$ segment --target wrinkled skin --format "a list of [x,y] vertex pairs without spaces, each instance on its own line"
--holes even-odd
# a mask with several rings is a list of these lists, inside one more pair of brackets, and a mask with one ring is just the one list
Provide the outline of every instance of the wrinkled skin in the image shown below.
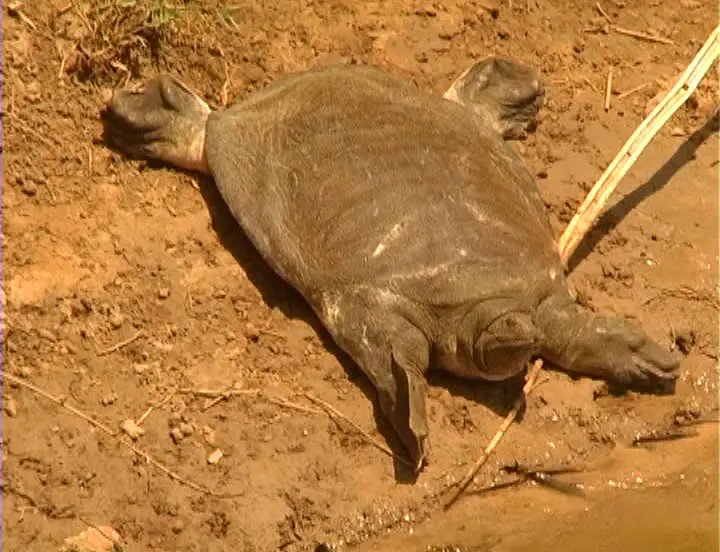
[[273,269],[304,295],[337,343],[352,357],[377,389],[380,407],[397,432],[419,471],[428,455],[428,432],[425,402],[425,373],[433,365],[466,378],[502,380],[520,373],[534,356],[541,355],[566,372],[648,390],[672,390],[681,358],[652,341],[641,328],[623,319],[593,316],[572,302],[539,190],[524,164],[503,141],[525,131],[542,103],[543,89],[538,72],[510,60],[489,56],[462,74],[441,100],[424,93],[388,73],[364,67],[331,67],[287,76],[223,111],[209,113],[207,105],[179,82],[164,75],[149,81],[143,92],[117,91],[104,112],[107,139],[125,152],[212,174],[226,203],[252,242]]

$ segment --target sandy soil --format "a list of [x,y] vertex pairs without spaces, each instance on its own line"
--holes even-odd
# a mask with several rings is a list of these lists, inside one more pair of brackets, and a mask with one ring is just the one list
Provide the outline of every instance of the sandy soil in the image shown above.
[[[402,452],[375,411],[369,383],[334,346],[301,298],[270,271],[240,232],[208,180],[120,157],[98,141],[103,90],[136,82],[161,70],[177,74],[214,105],[239,100],[286,72],[333,62],[369,63],[388,68],[438,95],[474,60],[490,52],[512,56],[543,70],[548,96],[536,131],[517,145],[536,174],[558,235],[588,190],[652,105],[693,57],[718,20],[712,2],[665,0],[641,3],[604,0],[605,13],[617,26],[669,38],[673,44],[646,41],[612,32],[592,1],[571,0],[490,2],[387,0],[383,2],[250,0],[233,9],[222,2],[137,2],[27,2],[19,14],[3,1],[3,81],[2,308],[4,372],[47,392],[66,408],[23,385],[3,380],[2,438],[3,541],[8,550],[48,551],[93,525],[114,527],[124,550],[183,551],[314,550],[318,544],[362,543],[379,550],[440,550],[453,539],[472,551],[492,549],[471,527],[504,528],[490,539],[494,550],[518,550],[529,520],[581,523],[562,494],[526,487],[467,497],[451,510],[453,527],[438,511],[438,494],[448,482],[463,475],[491,437],[518,392],[518,382],[489,385],[433,375],[428,388],[433,461],[416,481],[345,422],[336,423],[306,399],[306,391],[334,406],[376,440]],[[499,466],[511,462],[593,466],[600,475],[576,474],[574,479],[600,490],[606,514],[618,488],[667,487],[666,501],[685,493],[679,480],[689,478],[707,494],[716,484],[716,426],[688,440],[632,448],[635,433],[705,416],[717,407],[717,172],[716,77],[712,74],[647,149],[574,259],[571,279],[581,302],[596,311],[633,316],[654,338],[687,352],[675,396],[605,395],[595,383],[555,374],[531,397],[525,417],[511,430],[477,480],[479,487],[499,479]],[[181,478],[185,485],[68,409],[74,407],[99,421],[120,438],[124,421],[137,421],[153,405],[134,444]],[[249,392],[214,402],[182,390],[234,388]],[[603,109],[605,78],[612,66],[615,92],[609,112]],[[702,498],[706,519],[717,521],[717,500]],[[425,541],[393,540],[424,533]],[[219,448],[223,456],[213,464],[207,459]]]

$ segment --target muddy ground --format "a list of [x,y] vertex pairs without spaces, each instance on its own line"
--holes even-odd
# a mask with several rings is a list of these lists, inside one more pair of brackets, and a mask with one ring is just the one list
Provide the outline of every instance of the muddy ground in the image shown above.
[[[344,421],[336,423],[308,399],[305,392],[328,402],[379,442],[403,453],[383,422],[376,418],[368,382],[332,343],[301,298],[274,276],[241,234],[207,179],[123,158],[100,144],[99,111],[105,89],[136,83],[161,70],[177,74],[215,106],[243,98],[284,73],[331,62],[369,63],[384,67],[439,95],[463,69],[487,53],[503,53],[539,67],[545,77],[547,100],[536,131],[516,145],[535,172],[558,236],[585,194],[651,107],[691,60],[718,21],[714,3],[694,0],[602,1],[605,15],[585,0],[449,2],[247,1],[234,8],[220,2],[43,1],[17,7],[3,1],[3,112],[2,275],[3,371],[50,394],[58,403],[23,385],[4,379],[2,429],[3,541],[6,550],[49,551],[92,525],[113,527],[125,551],[313,550],[319,543],[358,544],[377,550],[440,550],[452,544],[465,550],[592,549],[561,535],[592,524],[595,545],[612,532],[618,550],[629,548],[633,531],[686,536],[695,551],[717,549],[717,430],[711,423],[688,440],[630,447],[637,432],[712,415],[717,403],[718,156],[715,69],[651,144],[611,200],[611,206],[573,259],[571,280],[583,305],[599,312],[623,314],[640,321],[654,338],[687,353],[675,396],[607,395],[597,384],[556,373],[531,396],[525,416],[510,431],[476,481],[479,488],[504,479],[498,469],[509,462],[579,466],[595,471],[572,475],[594,499],[575,499],[535,486],[467,496],[447,514],[439,513],[439,491],[463,474],[490,439],[518,392],[518,382],[486,385],[433,374],[428,388],[432,462],[416,481]],[[123,422],[143,420],[135,446],[200,491],[178,481],[69,409],[77,408],[120,437]],[[230,389],[248,391],[218,402],[185,391]],[[608,20],[620,27],[664,38],[650,42],[613,31]],[[604,86],[611,67],[614,75],[610,110],[603,109]],[[670,536],[656,550],[680,550]],[[218,448],[223,457],[208,462]]]

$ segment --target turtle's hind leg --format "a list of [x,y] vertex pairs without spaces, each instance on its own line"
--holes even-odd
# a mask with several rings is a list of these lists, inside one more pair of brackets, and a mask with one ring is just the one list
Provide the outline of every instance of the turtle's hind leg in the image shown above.
[[425,465],[429,450],[428,431],[425,398],[425,373],[428,369],[430,353],[430,344],[422,330],[409,321],[403,314],[402,300],[383,290],[361,288],[344,290],[340,293],[325,293],[317,309],[320,318],[337,343],[358,365],[367,376],[377,391],[379,406],[384,416],[390,423],[410,456],[412,468],[417,472]]
[[210,109],[206,103],[179,81],[167,75],[160,75],[148,81],[141,90],[116,90],[102,113],[105,140],[123,152],[135,157],[159,160],[184,169],[209,173],[205,152],[205,128]]

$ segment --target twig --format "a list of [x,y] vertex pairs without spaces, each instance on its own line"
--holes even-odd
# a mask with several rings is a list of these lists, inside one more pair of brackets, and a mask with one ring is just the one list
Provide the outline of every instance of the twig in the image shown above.
[[674,113],[688,99],[720,53],[720,25],[713,32],[676,84],[636,130],[617,155],[590,192],[559,241],[559,249],[565,264],[576,248],[582,238],[589,229],[621,179],[627,172],[654,136]]
[[216,390],[202,389],[182,388],[177,393],[186,394],[215,399],[203,409],[206,410],[212,406],[232,396],[252,396],[260,398],[270,403],[287,408],[292,409],[311,414],[322,414],[320,410],[292,402],[284,398],[270,396],[257,389],[239,389]]
[[217,493],[182,477],[162,464],[147,453],[134,445],[117,436],[117,434],[105,425],[77,409],[67,404],[61,399],[53,396],[47,392],[21,379],[6,372],[0,372],[0,378],[9,380],[35,393],[67,410],[86,421],[116,441],[129,449],[136,454],[144,458],[147,462],[161,471],[177,482],[195,490],[219,498],[230,498],[240,496],[242,494],[227,494]]
[[596,88],[593,84],[590,80],[590,79],[586,77],[582,77],[582,79],[594,92],[598,90]]
[[599,2],[596,2],[596,7],[601,16],[604,17],[609,24],[612,24],[613,22],[609,15],[607,14]]
[[34,30],[38,30],[36,24],[23,12],[22,7],[22,2],[11,2],[8,6],[8,14],[17,17]]
[[609,111],[610,107],[610,101],[612,88],[613,72],[611,67],[608,73],[606,84],[605,94],[604,107],[605,111]]
[[108,427],[67,403],[63,398],[59,398],[54,396],[34,385],[4,371],[0,372],[1,377],[9,380],[16,384],[26,388],[69,411],[109,435],[115,437],[116,433]]
[[340,419],[346,422],[354,429],[370,444],[379,450],[409,467],[415,469],[415,467],[413,463],[396,454],[387,447],[371,437],[368,433],[328,403],[306,392],[305,396],[310,400],[324,409],[329,416],[334,419]]
[[170,393],[161,401],[155,405],[151,405],[138,419],[135,423],[138,427],[147,419],[154,409],[160,408],[166,404],[177,394],[177,390],[175,390]]
[[533,364],[528,371],[522,393],[516,400],[512,408],[497,431],[494,436],[484,450],[482,454],[468,472],[444,507],[445,510],[449,509],[457,500],[487,461],[491,453],[496,447],[525,404],[526,397],[537,387],[536,380],[542,366],[542,360],[538,359]]
[[657,36],[632,30],[626,29],[620,27],[614,26],[613,30],[619,34],[620,34],[651,42],[654,42],[672,45],[675,44],[672,40]]
[[135,335],[106,349],[97,352],[97,356],[105,356],[115,352],[131,344],[139,339],[145,335],[143,331],[138,331]]
[[639,85],[619,94],[618,93],[617,99],[620,100],[625,98],[645,88],[651,84],[649,83],[646,83]]

